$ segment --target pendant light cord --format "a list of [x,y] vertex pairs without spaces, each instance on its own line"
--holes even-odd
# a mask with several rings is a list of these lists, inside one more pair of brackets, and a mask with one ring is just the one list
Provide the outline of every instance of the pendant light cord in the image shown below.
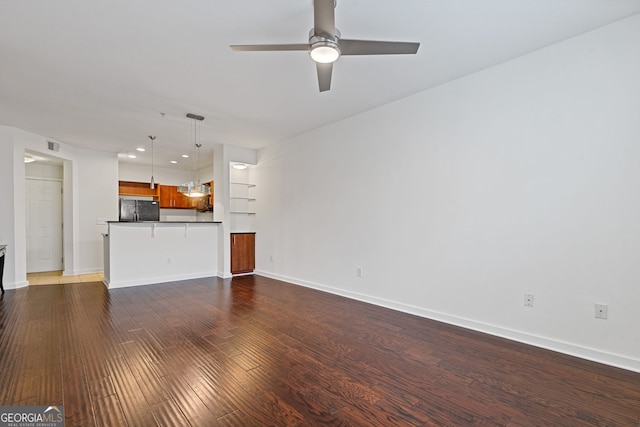
[[150,187],[151,189],[155,189],[154,172],[154,142],[157,136],[149,135],[149,139],[151,140],[151,146],[152,162],[151,166],[152,172],[151,176]]
[[196,123],[196,129],[195,127],[196,133],[195,131],[196,139],[196,150],[195,165],[196,179],[197,185],[200,185],[199,172],[198,168],[199,166],[199,151],[201,144],[199,144],[199,129],[200,131],[197,121]]

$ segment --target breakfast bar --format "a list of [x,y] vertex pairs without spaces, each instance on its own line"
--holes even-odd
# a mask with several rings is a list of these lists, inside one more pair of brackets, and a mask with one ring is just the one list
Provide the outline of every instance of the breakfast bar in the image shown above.
[[104,282],[108,289],[151,284],[214,276],[218,275],[217,257],[219,221],[193,222],[162,221],[154,222],[130,222],[108,221],[108,233],[104,235]]

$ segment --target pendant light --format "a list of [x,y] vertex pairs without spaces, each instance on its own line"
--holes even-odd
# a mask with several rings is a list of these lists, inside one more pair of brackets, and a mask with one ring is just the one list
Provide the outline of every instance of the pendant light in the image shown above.
[[151,170],[150,189],[155,189],[154,174],[154,142],[156,138],[156,136],[149,135],[148,137],[151,141],[151,156],[152,154]]
[[189,113],[185,116],[193,120],[192,134],[195,154],[194,159],[194,177],[193,181],[187,182],[177,188],[179,192],[189,197],[202,197],[210,194],[210,188],[208,184],[200,184],[198,167],[199,159],[199,150],[201,146],[199,142],[199,123],[204,120],[205,117]]

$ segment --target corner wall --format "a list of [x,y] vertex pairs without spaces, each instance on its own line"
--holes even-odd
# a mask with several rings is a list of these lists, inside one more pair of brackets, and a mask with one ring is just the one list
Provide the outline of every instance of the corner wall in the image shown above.
[[[640,122],[637,118],[640,105],[640,16],[635,16],[584,35],[308,133],[259,152],[258,166],[253,169],[257,186],[257,271],[267,275],[640,372],[640,312],[634,304],[640,300],[640,192]],[[594,319],[594,303],[609,304],[609,320]],[[523,306],[524,293],[535,294],[535,307]]]
[[118,220],[118,167],[117,154],[77,149],[76,155],[78,175],[79,237],[77,241],[79,249],[78,266],[74,274],[82,274],[102,272],[104,268],[103,239],[102,234],[108,232],[107,226],[102,220]]
[[5,263],[3,277],[4,288],[8,289],[14,286],[15,279],[15,232],[14,223],[15,219],[14,204],[15,191],[14,190],[14,178],[13,174],[14,166],[14,156],[13,133],[11,128],[0,126],[0,200],[3,200],[0,204],[0,244],[7,245],[7,252],[5,256]]
[[230,168],[229,163],[235,161],[254,165],[257,160],[257,154],[256,150],[223,144],[214,145],[213,166],[214,196],[214,220],[223,222],[219,226],[218,249],[218,276],[224,278],[232,277],[231,273],[230,250],[230,237],[231,227],[230,200],[229,186],[230,182]]

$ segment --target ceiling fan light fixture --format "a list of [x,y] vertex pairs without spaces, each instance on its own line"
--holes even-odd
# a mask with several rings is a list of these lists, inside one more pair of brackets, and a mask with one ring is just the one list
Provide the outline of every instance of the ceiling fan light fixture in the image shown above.
[[325,39],[320,39],[312,43],[310,47],[310,55],[313,60],[318,63],[332,63],[336,61],[339,57],[341,52],[336,42],[331,40]]

